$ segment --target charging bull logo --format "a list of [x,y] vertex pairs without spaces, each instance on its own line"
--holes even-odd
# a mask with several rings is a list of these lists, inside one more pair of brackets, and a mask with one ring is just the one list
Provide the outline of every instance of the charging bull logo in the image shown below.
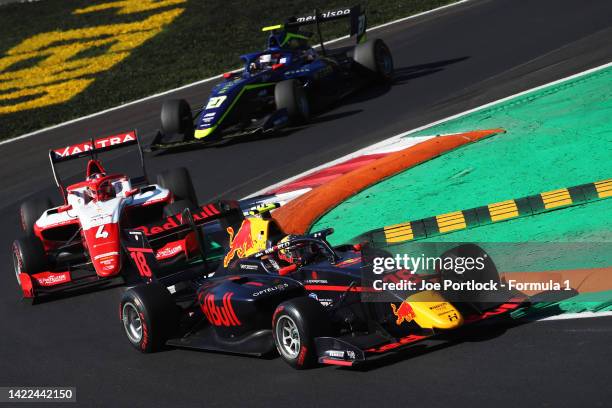
[[254,247],[255,245],[252,238],[250,221],[246,218],[242,223],[238,232],[235,236],[234,230],[231,226],[226,229],[229,235],[229,250],[224,258],[224,267],[227,267],[232,259],[236,256],[240,258],[244,257],[248,251]]
[[414,319],[416,315],[414,311],[408,302],[404,300],[399,307],[392,303],[391,306],[393,314],[397,317],[396,324],[401,325],[405,320],[408,324]]

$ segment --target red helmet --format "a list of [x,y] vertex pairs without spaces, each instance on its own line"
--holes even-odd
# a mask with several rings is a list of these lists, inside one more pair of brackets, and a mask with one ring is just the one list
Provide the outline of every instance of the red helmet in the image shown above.
[[87,193],[93,201],[106,201],[116,197],[116,192],[114,187],[110,179],[106,179],[98,183],[94,183],[87,188]]

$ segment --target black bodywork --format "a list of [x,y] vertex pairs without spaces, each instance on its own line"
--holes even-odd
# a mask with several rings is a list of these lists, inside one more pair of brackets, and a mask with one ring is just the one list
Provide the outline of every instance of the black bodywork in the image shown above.
[[[260,356],[272,352],[275,347],[272,334],[273,315],[280,304],[288,300],[307,296],[317,300],[324,309],[332,329],[325,335],[314,338],[318,363],[348,366],[364,361],[370,356],[388,352],[428,338],[438,333],[431,330],[422,330],[415,324],[398,325],[389,303],[401,304],[405,297],[400,293],[391,294],[391,300],[386,302],[364,301],[362,295],[372,287],[367,281],[371,267],[371,256],[381,254],[360,245],[331,246],[325,238],[334,230],[329,229],[307,235],[295,237],[249,257],[235,260],[228,268],[220,268],[212,276],[183,280],[170,287],[173,301],[180,309],[178,329],[166,344],[173,346]],[[507,302],[490,306],[487,312],[469,304],[461,304],[461,312],[469,323],[493,317],[506,316],[525,302],[525,296],[509,297]],[[277,254],[280,250],[306,246],[316,247],[309,259],[299,265],[279,266]]]

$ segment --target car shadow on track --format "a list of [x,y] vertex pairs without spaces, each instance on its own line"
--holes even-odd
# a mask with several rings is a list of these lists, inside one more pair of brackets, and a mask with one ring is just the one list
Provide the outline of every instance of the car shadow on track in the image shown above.
[[404,67],[396,68],[394,74],[393,81],[393,85],[400,85],[414,79],[425,76],[434,74],[443,70],[448,66],[465,61],[471,57],[468,56],[459,57],[451,59],[436,61],[428,63]]

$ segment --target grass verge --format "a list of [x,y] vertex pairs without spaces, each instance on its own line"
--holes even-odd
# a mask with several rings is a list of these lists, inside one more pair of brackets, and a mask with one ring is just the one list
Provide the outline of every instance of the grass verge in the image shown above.
[[[167,9],[185,8],[182,13],[156,35],[131,51],[129,55],[109,69],[86,77],[93,80],[84,90],[65,102],[38,108],[0,114],[0,139],[9,138],[78,117],[202,79],[239,66],[238,55],[262,48],[267,37],[259,31],[262,26],[279,23],[289,16],[307,13],[315,8],[328,9],[353,4],[336,0],[321,2],[298,0],[291,2],[279,2],[275,0],[207,1],[192,0],[156,9],[128,14],[119,14],[116,9],[101,10],[94,13],[74,14],[73,10],[112,1],[88,1],[64,0],[14,4],[0,6],[0,58],[24,40],[45,33],[105,25],[137,22]],[[414,0],[406,1],[368,0],[360,3],[367,8],[368,26],[372,26],[451,3],[456,0]],[[2,74],[38,65],[41,59],[35,58],[5,67],[0,62],[0,107],[21,102],[36,95],[3,100],[2,95],[15,92],[15,88],[2,88]],[[329,24],[324,33],[326,40],[347,34],[347,24]],[[75,58],[95,57],[97,53],[109,52],[104,46],[89,49]]]

